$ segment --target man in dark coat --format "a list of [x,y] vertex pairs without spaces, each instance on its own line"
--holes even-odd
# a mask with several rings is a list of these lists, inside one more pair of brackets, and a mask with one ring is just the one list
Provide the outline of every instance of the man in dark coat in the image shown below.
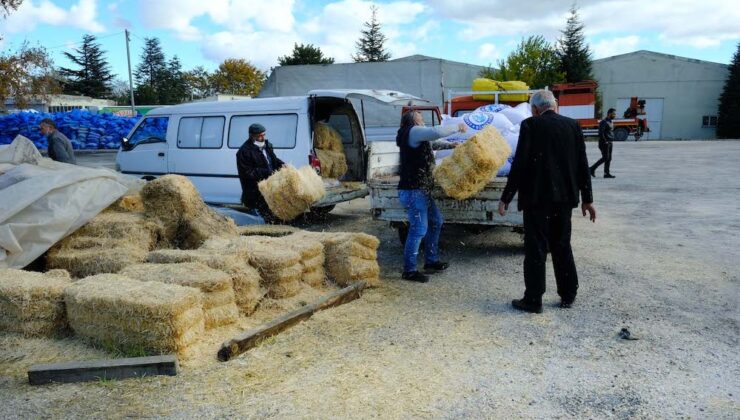
[[72,164],[76,164],[76,160],[71,142],[64,134],[57,130],[55,123],[51,119],[45,118],[39,124],[39,131],[48,138],[48,148],[47,153],[49,158],[56,161]]
[[598,145],[602,155],[600,159],[590,167],[590,173],[592,177],[595,177],[595,172],[599,165],[604,164],[604,178],[616,178],[610,172],[610,164],[612,159],[612,155],[614,136],[613,120],[616,116],[616,111],[614,108],[610,108],[607,112],[607,117],[599,123],[599,136]]
[[588,211],[591,222],[596,219],[584,139],[580,127],[576,121],[556,113],[557,105],[552,92],[542,90],[533,94],[530,101],[533,116],[521,122],[520,134],[514,160],[499,205],[499,213],[503,216],[518,190],[518,209],[523,212],[525,236],[524,241],[525,250],[524,269],[525,291],[523,298],[512,301],[513,308],[536,313],[542,313],[542,297],[545,291],[545,267],[548,249],[552,257],[558,293],[561,299],[560,307],[569,308],[574,303],[578,287],[578,280],[570,242],[572,209],[579,204],[579,191],[582,201],[581,209],[584,217]]
[[265,136],[266,129],[263,125],[256,123],[249,126],[249,138],[240,148],[236,155],[237,168],[242,189],[242,203],[248,208],[256,211],[269,223],[274,222],[275,218],[258,188],[258,183],[272,175],[276,171],[280,169],[284,164],[275,154],[272,146]]

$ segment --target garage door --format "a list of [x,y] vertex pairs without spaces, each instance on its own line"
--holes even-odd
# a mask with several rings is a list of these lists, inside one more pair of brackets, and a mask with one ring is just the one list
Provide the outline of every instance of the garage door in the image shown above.
[[[648,126],[651,132],[645,133],[643,139],[661,139],[661,126],[663,111],[663,106],[664,98],[640,98],[646,100],[645,106],[645,110],[648,120]],[[617,117],[621,117],[630,104],[630,98],[619,98],[617,104]]]

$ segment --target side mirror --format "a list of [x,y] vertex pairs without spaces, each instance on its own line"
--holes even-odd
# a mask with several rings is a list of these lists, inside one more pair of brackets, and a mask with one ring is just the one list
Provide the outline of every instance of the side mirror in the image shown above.
[[130,140],[126,137],[122,137],[121,142],[121,143],[122,150],[130,150],[131,148],[129,141]]

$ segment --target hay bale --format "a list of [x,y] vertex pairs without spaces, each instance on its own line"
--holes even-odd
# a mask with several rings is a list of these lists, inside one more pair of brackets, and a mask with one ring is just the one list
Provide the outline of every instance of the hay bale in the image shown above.
[[130,265],[145,262],[147,255],[147,250],[124,245],[116,248],[57,249],[47,254],[47,268],[54,269],[66,269],[73,277],[82,278],[93,275],[105,273],[116,273],[125,267]]
[[155,353],[182,353],[199,339],[204,330],[204,319],[200,293],[198,289],[153,281],[143,282],[115,274],[103,274],[86,278],[70,285],[65,291],[65,298],[69,323],[76,334],[105,345],[112,345],[124,351],[132,349],[141,349]]
[[377,260],[365,259],[354,257],[342,251],[333,254],[326,260],[326,269],[329,276],[334,282],[343,287],[351,284],[357,281],[365,281],[368,286],[378,286],[380,270]]
[[166,175],[155,180],[148,182],[143,188],[141,194],[147,216],[161,221],[163,225],[164,237],[171,244],[177,247],[188,249],[196,248],[209,238],[219,236],[234,236],[238,235],[235,224],[233,220],[216,212],[206,205],[195,187],[186,177],[177,175]]
[[342,138],[339,132],[327,123],[316,122],[314,126],[314,148],[331,151],[344,153]]
[[236,305],[231,276],[222,271],[213,269],[203,264],[195,262],[185,262],[187,263],[159,264],[150,263],[138,264],[127,267],[120,272],[121,275],[135,280],[146,281],[155,281],[200,289],[203,295],[201,299],[204,313],[206,330],[212,328],[236,322],[238,318],[238,309]]
[[496,128],[492,126],[486,126],[484,129],[454,149],[453,154],[444,159],[434,170],[433,175],[435,180],[441,187],[447,195],[458,200],[464,200],[473,196],[482,190],[504,164],[512,152],[508,142],[504,139]]
[[107,212],[135,212],[140,213],[145,211],[143,200],[139,192],[134,194],[124,195],[113,203],[109,207],[104,210]]
[[58,243],[58,248],[66,248],[67,244],[83,237],[101,239],[101,244],[92,244],[83,248],[98,246],[111,246],[103,240],[107,239],[128,243],[132,246],[148,250],[153,249],[157,243],[161,234],[161,227],[158,223],[145,218],[143,214],[137,213],[113,212],[104,212],[96,216],[72,234]]
[[341,178],[348,170],[347,160],[344,152],[338,152],[319,149],[315,149],[317,157],[321,163],[321,178]]
[[326,279],[326,273],[323,265],[316,269],[309,271],[304,271],[302,277],[302,281],[312,287],[318,287],[324,284]]
[[67,324],[64,300],[64,289],[72,283],[69,277],[60,276],[59,272],[47,274],[11,269],[0,269],[0,331],[20,333],[27,337],[34,337],[43,336],[50,337],[63,334],[67,328]]
[[302,231],[286,237],[286,240],[298,241],[307,238],[320,241],[324,246],[326,276],[340,286],[345,286],[357,281],[364,281],[370,286],[376,286],[380,284],[379,273],[379,266],[377,262],[377,249],[380,241],[374,236],[362,233],[350,232],[314,232]]
[[45,272],[44,271],[44,275],[51,277],[60,278],[64,279],[71,280],[71,276],[69,272],[67,270],[63,269],[53,269]]
[[259,272],[254,267],[250,266],[247,260],[237,255],[211,250],[197,249],[199,250],[156,250],[149,253],[146,260],[153,263],[171,263],[198,262],[206,265],[211,268],[224,271],[231,276],[237,306],[242,314],[249,315],[254,311],[266,292],[260,288],[261,278]]
[[258,183],[258,187],[270,209],[280,220],[289,221],[303,213],[310,211],[311,206],[325,196],[326,192],[322,179],[309,165],[298,169],[286,163],[282,168],[266,179]]
[[280,237],[285,236],[298,231],[301,229],[288,225],[267,224],[262,225],[251,225],[241,226],[237,228],[238,232],[241,236],[257,236],[255,235],[263,236]]

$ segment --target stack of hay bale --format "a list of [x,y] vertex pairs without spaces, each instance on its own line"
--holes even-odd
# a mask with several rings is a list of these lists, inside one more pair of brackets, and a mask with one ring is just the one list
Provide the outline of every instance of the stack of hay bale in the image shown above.
[[512,151],[508,143],[493,126],[486,126],[484,129],[454,149],[452,155],[444,159],[434,170],[433,175],[435,180],[441,187],[447,195],[458,200],[464,200],[471,197],[484,189],[486,184],[490,182],[497,172],[506,162]]
[[261,279],[259,272],[249,264],[248,260],[238,255],[203,249],[191,250],[166,249],[164,250],[156,250],[149,253],[147,260],[152,263],[166,264],[192,262],[201,263],[213,269],[224,271],[231,276],[232,283],[237,307],[242,314],[249,315],[254,312],[258,304],[265,294],[264,290],[260,287]]
[[332,127],[329,124],[318,122],[314,126],[314,147],[318,158],[321,163],[321,176],[325,178],[341,178],[348,170],[347,162],[343,147],[341,135]]
[[277,217],[284,221],[289,221],[301,214],[310,211],[311,205],[317,202],[327,194],[321,177],[309,165],[298,169],[286,163],[282,168],[266,179],[258,183],[258,187],[270,209]]
[[117,272],[127,265],[144,262],[149,251],[154,248],[158,241],[161,233],[161,228],[159,224],[145,217],[142,213],[130,212],[105,211],[99,214],[82,227],[52,247],[47,254],[47,267],[53,269],[58,268],[67,270],[75,277],[80,278],[101,273],[113,273]]
[[296,252],[300,255],[300,263],[302,270],[301,278],[303,282],[313,287],[321,286],[324,282],[326,276],[324,266],[325,260],[324,245],[314,238],[291,236],[277,237],[255,236],[249,237],[249,241],[254,244],[260,244],[262,248],[269,249],[289,249]]
[[364,233],[346,232],[312,232],[302,231],[286,237],[286,240],[296,241],[306,239],[316,240],[323,244],[325,256],[325,268],[327,276],[338,285],[345,286],[357,281],[364,281],[369,286],[377,286],[380,282],[379,275],[380,271],[377,259],[377,250],[379,246],[379,241],[376,237]]
[[213,269],[203,264],[195,262],[187,262],[185,263],[163,264],[146,263],[129,266],[122,270],[120,274],[131,279],[143,281],[154,280],[165,283],[195,288],[200,290],[206,330],[236,322],[238,318],[238,314],[231,276],[222,271]]
[[236,226],[231,219],[217,213],[206,205],[195,187],[186,177],[178,175],[166,175],[147,183],[143,188],[141,194],[147,217],[159,220],[163,225],[164,239],[174,247],[188,249],[195,249],[207,239],[216,236],[238,236]]
[[65,299],[69,324],[77,335],[93,340],[105,346],[114,346],[126,352],[141,351],[160,353],[169,353],[173,352],[181,354],[197,341],[204,330],[204,318],[201,300],[201,294],[198,289],[153,281],[145,282],[135,280],[116,274],[99,274],[73,283],[65,289]]
[[41,336],[52,337],[63,333],[67,328],[67,324],[64,300],[64,290],[71,282],[69,276],[66,272],[59,271],[49,274],[45,274],[12,269],[0,269],[0,331],[20,333],[27,337],[36,337]]

